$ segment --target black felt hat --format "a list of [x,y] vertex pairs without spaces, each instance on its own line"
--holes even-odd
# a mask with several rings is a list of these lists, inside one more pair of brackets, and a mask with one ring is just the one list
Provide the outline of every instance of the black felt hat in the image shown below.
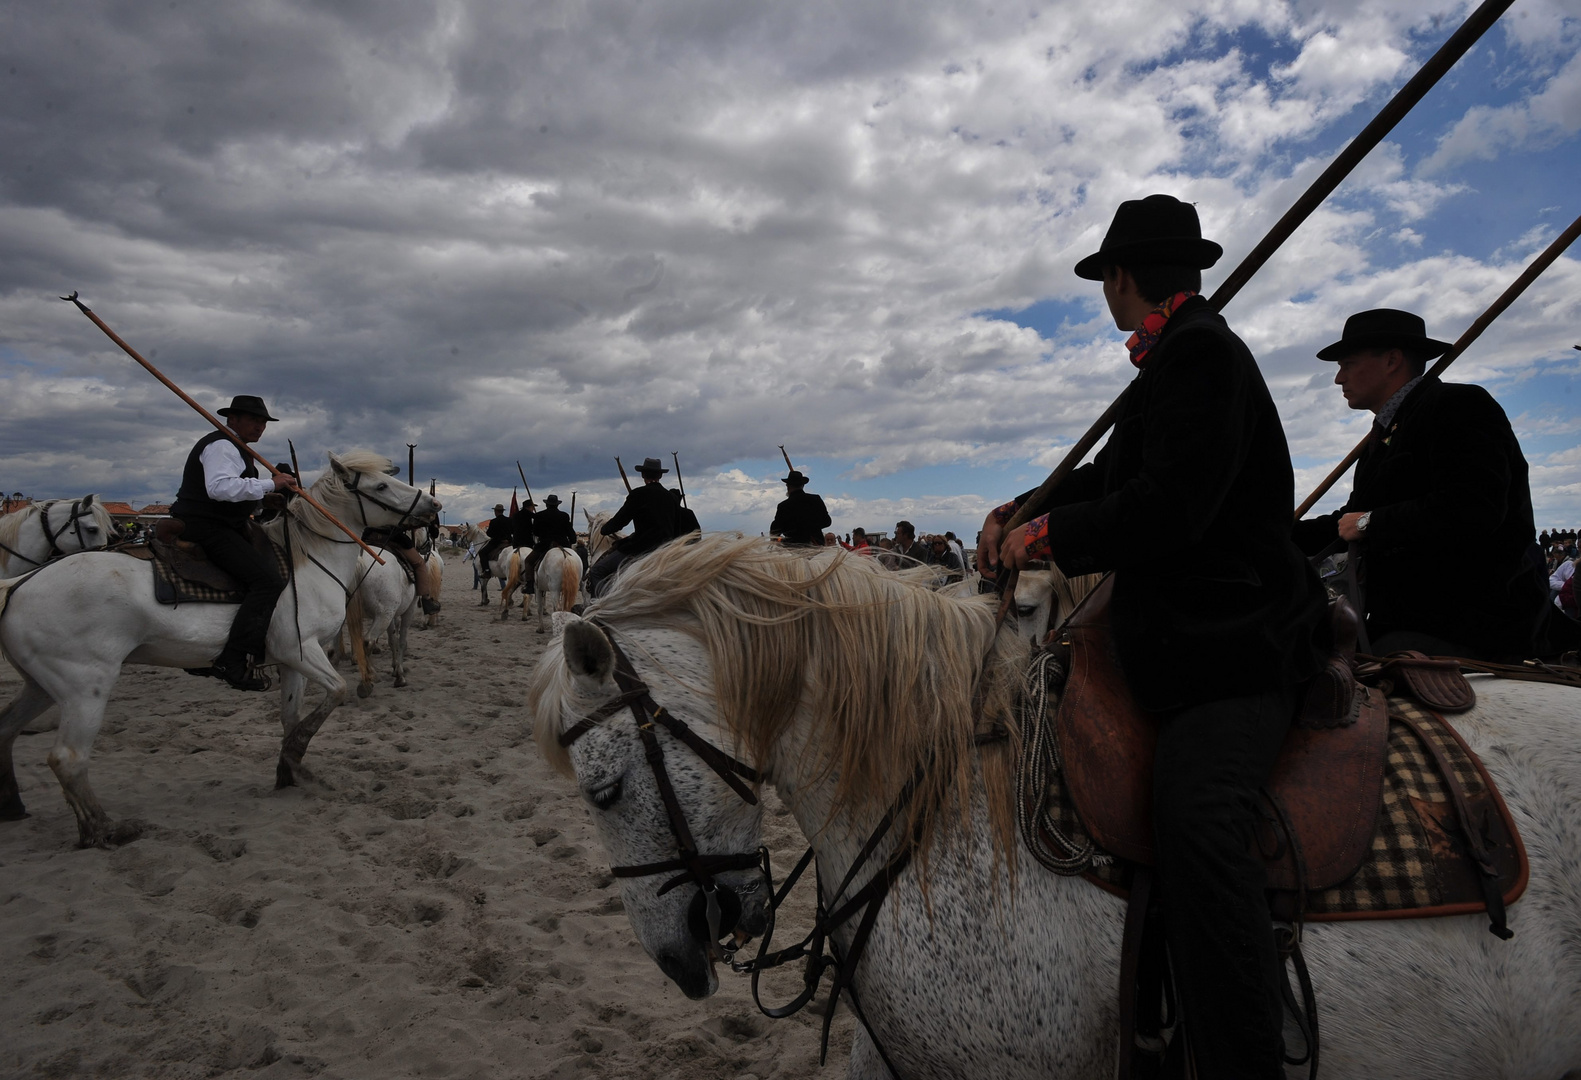
[[1435,358],[1450,350],[1451,344],[1426,337],[1424,320],[1420,316],[1398,309],[1374,309],[1351,315],[1346,321],[1341,339],[1318,351],[1317,356],[1325,361],[1338,361],[1364,349],[1397,347],[1410,350],[1427,359]]
[[809,478],[798,470],[793,468],[787,476],[781,480],[788,485],[804,485],[809,482]]
[[1199,218],[1195,207],[1164,194],[1154,194],[1143,199],[1124,201],[1117,210],[1099,251],[1079,261],[1074,270],[1079,277],[1090,280],[1102,280],[1104,267],[1108,265],[1173,265],[1203,270],[1215,264],[1224,251],[1220,245],[1202,238]]
[[545,497],[545,505],[549,507],[553,507],[557,506],[562,502],[556,494],[551,494]]
[[253,395],[238,395],[233,397],[230,407],[218,409],[218,415],[228,417],[234,414],[248,415],[269,421],[275,421],[279,420],[270,414],[261,397]]
[[643,462],[638,468],[639,473],[645,476],[652,475],[661,475],[670,471],[666,468],[662,467],[660,460],[656,458],[648,457]]

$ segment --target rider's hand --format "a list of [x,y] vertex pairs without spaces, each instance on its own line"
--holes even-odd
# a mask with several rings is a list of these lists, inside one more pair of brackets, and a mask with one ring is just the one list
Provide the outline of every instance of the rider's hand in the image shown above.
[[1357,512],[1343,515],[1338,521],[1338,534],[1340,538],[1348,542],[1355,542],[1362,539],[1364,534],[1358,526],[1363,513]]
[[273,476],[274,491],[288,490],[300,494],[301,490],[294,478],[285,472],[276,472]]
[[1002,527],[996,515],[998,511],[990,511],[983,524],[978,541],[978,569],[981,576],[990,581],[995,579],[999,558],[999,550],[1002,538]]
[[1022,525],[1012,530],[1004,536],[1000,552],[999,561],[1006,570],[1024,570],[1032,561],[1027,549],[1027,525]]

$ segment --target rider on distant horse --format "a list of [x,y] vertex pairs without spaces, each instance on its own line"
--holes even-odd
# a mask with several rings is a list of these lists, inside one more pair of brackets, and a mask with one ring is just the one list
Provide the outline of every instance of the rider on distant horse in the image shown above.
[[[1121,204],[1099,252],[1077,263],[1077,276],[1099,281],[1118,329],[1135,332],[1126,344],[1139,373],[1126,392],[1112,436],[1095,461],[1072,472],[1030,523],[1003,535],[1015,503],[990,513],[982,532],[981,569],[1021,568],[1034,558],[1052,558],[1067,575],[1114,570],[1111,618],[1119,664],[1136,701],[1159,716],[1154,775],[1155,874],[1162,893],[1171,967],[1199,1077],[1282,1077],[1281,967],[1265,893],[1265,870],[1253,844],[1260,796],[1296,711],[1299,686],[1318,671],[1328,647],[1324,588],[1289,537],[1294,475],[1278,412],[1250,350],[1200,296],[1201,269],[1213,265],[1223,249],[1203,239],[1195,207],[1161,194]],[[1161,532],[1173,548],[1168,559],[1157,554]]]
[[487,542],[479,554],[478,559],[482,572],[485,576],[489,575],[490,560],[502,549],[512,541],[512,523],[506,515],[506,508],[504,504],[496,504],[494,508],[494,518],[488,523],[486,531]]
[[531,549],[535,544],[534,533],[535,501],[528,498],[519,507],[516,513],[512,514],[509,519],[511,524],[511,546],[516,549]]
[[662,485],[662,476],[668,471],[657,458],[647,457],[637,470],[645,482],[631,491],[620,509],[600,530],[602,535],[612,536],[628,523],[634,523],[633,535],[616,541],[614,548],[599,559],[589,572],[586,583],[588,596],[598,596],[598,587],[628,558],[648,552],[678,535],[677,506],[672,494]]
[[185,523],[180,538],[201,547],[212,562],[241,584],[246,594],[235,616],[227,642],[210,670],[205,671],[242,690],[266,690],[269,682],[252,670],[265,656],[266,637],[273,611],[284,584],[272,559],[254,548],[248,537],[249,517],[266,494],[280,490],[300,491],[290,474],[276,474],[270,479],[260,479],[255,461],[242,451],[241,444],[256,442],[273,419],[260,396],[240,395],[218,413],[226,419],[230,432],[213,431],[199,440],[188,455],[171,516]]
[[558,547],[575,548],[577,541],[575,530],[569,515],[558,509],[561,501],[556,494],[549,494],[545,501],[546,509],[534,515],[531,524],[534,540],[522,574],[524,591],[530,594],[535,591],[535,578],[536,570],[543,557],[550,549]]
[[793,468],[783,480],[788,489],[788,496],[778,504],[770,530],[770,536],[782,536],[784,546],[823,547],[822,533],[832,522],[821,496],[804,491],[809,478]]
[[[371,527],[363,531],[363,542],[381,547],[394,555],[412,568],[414,586],[424,614],[434,614],[442,610],[432,573],[410,531],[414,526]],[[430,522],[425,528],[431,548],[437,523]]]
[[1482,387],[1425,377],[1427,363],[1451,347],[1426,336],[1422,318],[1404,311],[1379,309],[1350,316],[1340,340],[1318,352],[1319,359],[1338,362],[1336,378],[1350,408],[1375,413],[1372,435],[1355,469],[1353,494],[1337,512],[1296,523],[1295,540],[1312,556],[1341,541],[1357,545],[1365,561],[1364,603],[1372,653],[1383,655],[1408,648],[1438,655],[1517,661],[1575,648],[1581,632],[1549,603],[1542,554],[1534,544],[1535,527],[1526,461],[1503,409]]

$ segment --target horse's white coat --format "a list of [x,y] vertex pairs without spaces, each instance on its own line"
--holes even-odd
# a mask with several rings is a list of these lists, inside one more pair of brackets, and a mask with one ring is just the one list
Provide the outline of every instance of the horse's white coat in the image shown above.
[[[1515,939],[1505,943],[1488,934],[1486,916],[1308,925],[1303,943],[1317,989],[1325,1078],[1554,1079],[1581,1065],[1581,743],[1575,738],[1576,692],[1548,685],[1478,680],[1479,706],[1453,722],[1490,768],[1522,832],[1532,862],[1529,890],[1508,912]],[[973,834],[935,850],[928,898],[909,872],[895,885],[856,976],[859,998],[887,1053],[908,1080],[1002,1078],[1109,1078],[1114,1068],[1118,960],[1123,914],[1121,902],[1080,879],[1056,877],[1023,858],[1013,884],[991,883],[989,842],[980,807]],[[612,864],[637,864],[673,857],[674,842],[628,713],[620,712],[571,747],[572,765]],[[789,730],[762,768],[816,847],[824,881],[832,886],[845,872],[874,822],[831,813],[832,779],[801,774],[805,717]],[[675,628],[617,625],[620,642],[659,702],[716,744],[707,653],[695,638]],[[757,842],[757,816],[685,748],[661,732],[668,769],[698,845],[703,852],[749,851]],[[624,882],[622,899],[644,949],[690,994],[710,993],[718,986],[684,920],[691,887],[656,897],[657,878]],[[539,677],[553,687],[541,701],[535,722],[565,727],[617,693],[573,617],[564,617],[565,635],[543,656]],[[883,1069],[859,1029],[850,1075],[882,1077]],[[622,794],[606,809],[598,810],[591,797],[619,782]],[[835,934],[842,948],[850,945],[850,924]]]
[[557,547],[547,550],[536,569],[534,582],[538,633],[545,633],[548,627],[548,612],[568,612],[577,601],[582,573],[581,559],[573,548]]
[[[137,663],[186,668],[210,665],[223,646],[236,611],[235,605],[196,603],[169,606],[156,603],[148,564],[113,552],[90,552],[45,567],[11,592],[0,616],[0,648],[25,680],[21,693],[0,712],[0,817],[22,815],[12,763],[12,745],[23,724],[53,703],[60,705],[61,722],[49,760],[78,819],[80,843],[101,846],[122,837],[99,803],[86,777],[91,750],[123,663]],[[359,548],[303,502],[297,502],[290,514],[263,526],[277,540],[289,525],[298,560],[295,588],[288,586],[276,606],[268,635],[265,662],[280,665],[282,741],[276,784],[293,784],[308,742],[331,710],[345,699],[346,685],[327,655],[346,616],[346,590],[354,584]],[[388,460],[366,452],[354,452],[342,460],[330,455],[331,466],[310,490],[325,507],[354,529],[396,524],[408,508],[420,519],[438,512],[437,500],[387,474]],[[309,681],[325,688],[324,698],[305,716],[299,716]],[[362,496],[349,488],[356,481]]]
[[[114,520],[92,493],[79,500],[59,499],[34,504],[0,518],[0,572],[0,578],[20,575],[39,567],[49,558],[52,546],[63,554],[102,549],[115,537]],[[70,522],[73,503],[80,504],[77,522]]]
[[382,635],[387,635],[394,677],[394,687],[405,686],[404,663],[408,632],[417,608],[417,593],[397,553],[384,552],[384,564],[375,563],[366,553],[359,553],[356,570],[358,584],[348,609],[347,624],[353,655],[359,671],[358,695],[365,698],[372,692],[373,676],[368,646]]

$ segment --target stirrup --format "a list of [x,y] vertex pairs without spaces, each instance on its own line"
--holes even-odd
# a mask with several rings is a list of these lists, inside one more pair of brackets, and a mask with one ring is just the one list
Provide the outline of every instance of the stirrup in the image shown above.
[[247,658],[240,658],[225,664],[216,663],[211,670],[216,677],[220,678],[233,688],[245,691],[268,691],[271,686],[271,681],[267,676],[257,671]]

